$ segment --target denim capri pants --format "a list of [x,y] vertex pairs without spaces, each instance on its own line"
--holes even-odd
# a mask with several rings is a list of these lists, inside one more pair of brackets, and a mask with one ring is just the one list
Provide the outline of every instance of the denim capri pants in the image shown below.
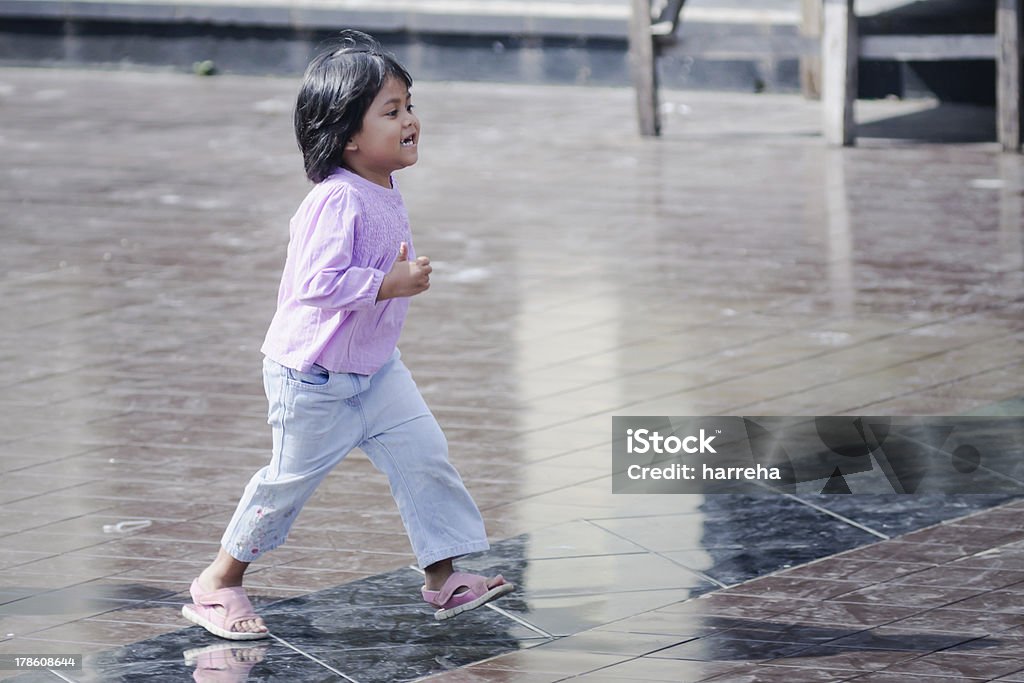
[[222,547],[237,560],[250,562],[283,543],[300,510],[326,475],[354,448],[359,447],[387,478],[420,568],[443,560],[489,548],[481,515],[454,467],[449,462],[446,438],[425,403],[397,349],[389,361],[373,375],[331,373],[317,365],[308,373],[290,369],[264,358],[264,384],[269,403],[268,422],[272,426],[273,446],[271,461],[251,478],[222,539]]

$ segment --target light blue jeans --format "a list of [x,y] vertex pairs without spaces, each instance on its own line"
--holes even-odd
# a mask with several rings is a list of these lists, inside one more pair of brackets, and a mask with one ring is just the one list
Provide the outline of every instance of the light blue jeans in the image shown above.
[[269,403],[268,421],[273,430],[272,460],[252,477],[221,540],[222,547],[237,560],[250,562],[283,543],[299,511],[326,475],[356,446],[365,452],[375,467],[386,475],[420,567],[489,548],[481,515],[449,459],[446,439],[396,350],[391,359],[372,376],[330,372],[316,365],[307,374],[286,368],[268,359],[264,359],[264,384]]

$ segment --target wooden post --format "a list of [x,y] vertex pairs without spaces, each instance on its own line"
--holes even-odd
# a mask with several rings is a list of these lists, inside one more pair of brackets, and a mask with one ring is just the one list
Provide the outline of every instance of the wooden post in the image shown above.
[[857,93],[857,75],[858,39],[853,0],[824,0],[822,52],[823,79],[822,86],[822,99],[824,114],[824,132],[827,143],[836,146],[851,146],[855,140],[854,105]]
[[1022,186],[1022,166],[1019,159],[1003,154],[999,159],[1000,175],[1003,184],[1000,192],[999,233],[998,250],[1001,255],[1003,273],[1001,277],[1007,286],[1016,287],[1018,291],[1024,287],[1024,242],[1021,238],[1021,228],[1024,222],[1024,198],[1020,190]]
[[651,28],[652,18],[650,0],[631,0],[632,6],[629,37],[632,77],[635,92],[640,133],[645,136],[658,136],[660,132],[660,121],[658,103],[658,88],[656,68],[656,58]]
[[[821,58],[820,53],[812,55],[804,54],[800,56],[800,76],[802,92],[805,98],[816,100],[821,99]],[[802,0],[802,18],[800,28],[800,35],[808,42],[812,41],[820,42],[822,33],[822,0]]]
[[1018,152],[1021,148],[1021,74],[1022,0],[998,0],[996,21],[998,46],[997,61],[998,138],[1004,150]]
[[832,303],[832,315],[844,317],[853,315],[856,287],[853,262],[854,254],[849,196],[844,164],[846,156],[840,149],[826,150],[824,175],[825,185],[825,204],[826,212],[828,281]]

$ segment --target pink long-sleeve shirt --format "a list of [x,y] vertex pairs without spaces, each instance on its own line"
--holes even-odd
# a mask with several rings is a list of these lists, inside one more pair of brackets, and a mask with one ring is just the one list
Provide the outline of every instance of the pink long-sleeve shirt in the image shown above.
[[291,219],[287,256],[279,290],[277,310],[261,350],[267,357],[283,366],[306,372],[316,363],[333,372],[349,372],[367,375],[375,373],[393,354],[408,310],[409,298],[398,298],[376,301],[383,278],[393,265],[402,242],[409,244],[409,260],[415,260],[407,212],[396,183],[389,190],[344,169],[340,169],[313,187]]

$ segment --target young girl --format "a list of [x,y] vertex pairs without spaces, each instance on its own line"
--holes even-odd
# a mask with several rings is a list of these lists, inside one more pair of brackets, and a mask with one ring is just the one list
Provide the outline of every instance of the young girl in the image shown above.
[[395,348],[412,297],[430,288],[430,259],[415,256],[407,214],[392,173],[417,162],[420,125],[410,100],[411,75],[369,35],[345,30],[340,46],[316,57],[306,71],[295,109],[295,129],[308,178],[315,184],[291,220],[289,245],[274,317],[264,344],[264,382],[273,437],[272,460],[252,477],[223,536],[218,556],[191,584],[192,605],[183,606],[183,617],[219,636],[239,641],[267,637],[268,629],[254,611],[241,585],[248,565],[283,542],[300,509],[326,475],[356,446],[386,475],[417,559],[426,574],[422,595],[440,620],[480,606],[514,589],[499,575],[490,579],[453,571],[452,558],[489,548],[480,513],[448,458],[446,440]]

